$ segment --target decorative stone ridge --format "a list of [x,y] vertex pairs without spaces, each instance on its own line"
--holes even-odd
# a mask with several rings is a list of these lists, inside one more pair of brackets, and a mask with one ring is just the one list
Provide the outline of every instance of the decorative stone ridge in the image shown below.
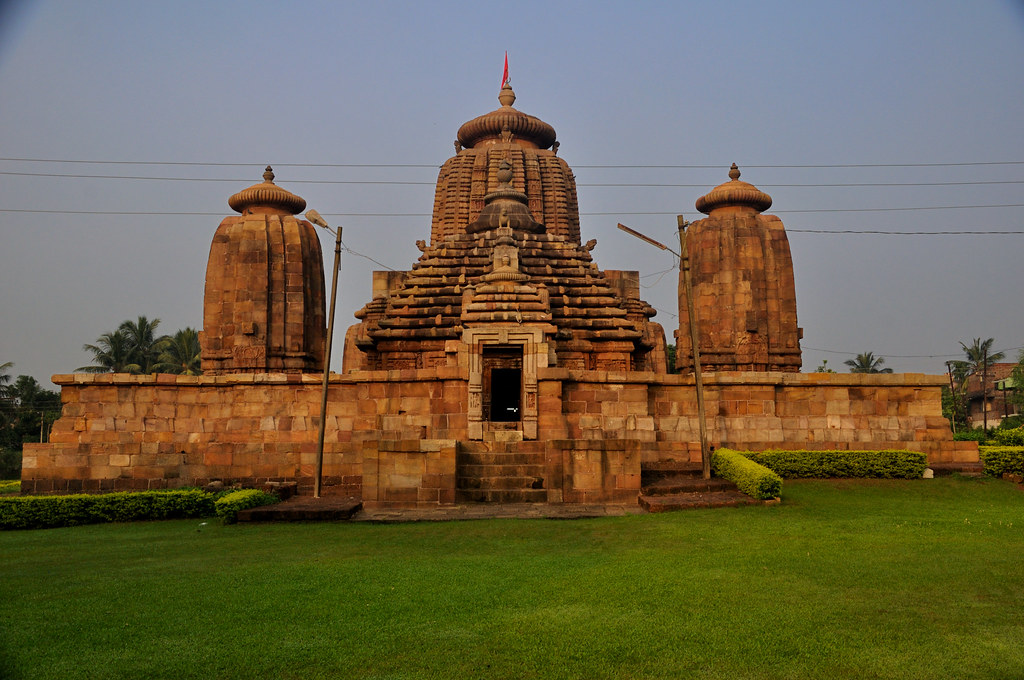
[[[739,171],[733,163],[729,182],[719,186],[697,202],[697,207],[710,215],[690,225],[686,234],[702,365],[705,371],[799,371],[802,362],[800,346],[801,332],[798,326],[794,274],[790,248],[783,224],[777,217],[759,213],[771,205],[771,198],[749,183],[739,181]],[[680,278],[679,307],[680,328],[676,335],[676,365],[683,372],[692,371],[692,354],[685,286]]]
[[264,182],[233,195],[228,203],[242,215],[225,217],[216,231],[210,249],[204,297],[204,329],[200,337],[203,371],[210,373],[286,371],[322,371],[325,333],[325,289],[322,254],[319,239],[312,224],[293,216],[306,205],[303,199],[273,184],[273,173],[268,165]]

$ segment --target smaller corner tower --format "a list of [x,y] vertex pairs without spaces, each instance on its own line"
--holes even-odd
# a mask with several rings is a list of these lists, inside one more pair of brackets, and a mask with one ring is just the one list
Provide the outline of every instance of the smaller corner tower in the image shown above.
[[309,222],[294,217],[305,208],[305,200],[276,185],[271,167],[267,166],[263,181],[231,196],[227,203],[241,215],[226,217],[218,227],[211,246],[206,277],[204,301],[204,328],[201,337],[203,371],[208,375],[244,372],[318,372],[323,370],[325,331],[325,289],[321,247],[313,226]]
[[[740,170],[734,163],[729,172],[730,179],[696,201],[696,209],[709,216],[692,224],[686,236],[690,262],[695,312],[697,318],[702,369],[709,371],[799,371],[801,364],[800,333],[798,329],[793,265],[787,236],[780,218],[762,213],[772,205],[771,196],[740,180]],[[682,372],[693,371],[686,291],[680,279],[676,366]]]

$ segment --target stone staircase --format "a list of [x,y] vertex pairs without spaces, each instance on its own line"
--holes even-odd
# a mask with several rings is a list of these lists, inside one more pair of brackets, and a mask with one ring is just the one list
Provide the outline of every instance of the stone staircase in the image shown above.
[[641,465],[641,482],[642,486],[639,504],[649,512],[660,512],[684,509],[730,507],[744,505],[759,504],[759,501],[740,492],[734,483],[724,479],[713,477],[709,480],[704,480],[700,463],[663,461]]
[[934,476],[950,476],[954,474],[958,474],[962,476],[977,477],[985,476],[984,466],[984,462],[950,462],[948,463],[930,463],[929,466],[933,471]]
[[461,442],[456,455],[456,503],[543,503],[547,501],[547,490],[543,487],[547,468],[544,450],[531,451],[517,442],[484,444]]

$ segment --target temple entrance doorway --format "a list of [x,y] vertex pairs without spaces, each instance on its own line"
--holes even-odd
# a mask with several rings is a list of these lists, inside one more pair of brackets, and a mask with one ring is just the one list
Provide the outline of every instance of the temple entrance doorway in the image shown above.
[[523,356],[522,347],[499,347],[483,347],[483,364],[482,387],[483,412],[491,422],[520,422],[522,418],[522,370]]

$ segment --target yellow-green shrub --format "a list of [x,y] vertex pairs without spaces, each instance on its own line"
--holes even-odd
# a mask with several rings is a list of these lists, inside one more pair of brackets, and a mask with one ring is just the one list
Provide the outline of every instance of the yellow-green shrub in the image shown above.
[[985,473],[997,477],[1007,473],[1024,475],[1024,446],[1006,446],[992,447],[984,446],[979,448],[980,456],[984,464]]
[[756,499],[765,500],[780,497],[782,486],[782,478],[771,470],[747,458],[743,453],[727,449],[717,449],[712,456],[711,464],[714,474],[734,482],[740,491]]
[[228,493],[215,501],[215,507],[216,513],[226,525],[236,522],[238,511],[275,503],[280,500],[277,496],[254,489],[244,489]]

